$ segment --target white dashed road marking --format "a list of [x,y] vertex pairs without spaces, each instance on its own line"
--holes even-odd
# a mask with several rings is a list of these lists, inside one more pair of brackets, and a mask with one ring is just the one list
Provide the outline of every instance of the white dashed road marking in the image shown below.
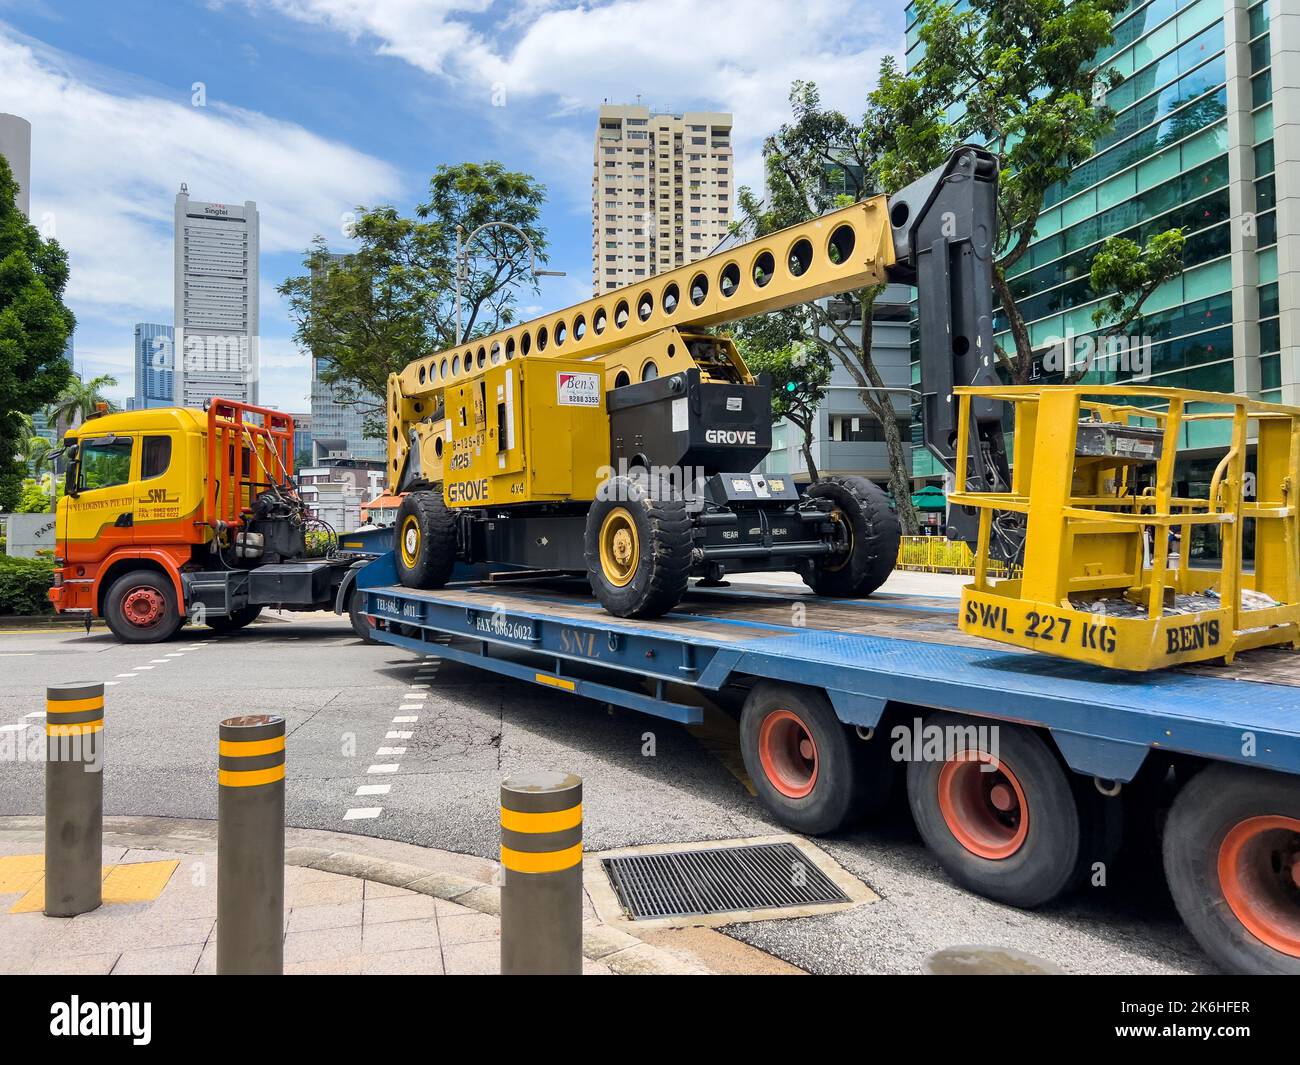
[[412,737],[413,733],[410,731],[390,731],[386,733],[385,739],[408,739]]
[[399,764],[376,764],[368,767],[367,774],[383,774],[396,773],[399,768]]
[[355,793],[357,796],[389,794],[392,784],[371,784],[358,787]]
[[406,753],[407,747],[379,747],[376,752],[376,756],[400,757]]
[[342,819],[345,821],[377,818],[382,811],[381,808],[374,807],[370,808],[356,808],[347,810]]
[[408,715],[406,716],[397,716],[392,719],[394,723],[413,723],[418,722],[418,715]]

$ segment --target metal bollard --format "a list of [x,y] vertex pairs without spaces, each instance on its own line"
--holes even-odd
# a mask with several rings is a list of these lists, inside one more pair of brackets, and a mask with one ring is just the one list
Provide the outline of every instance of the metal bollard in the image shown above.
[[218,881],[217,974],[277,975],[283,972],[285,809],[285,719],[274,715],[247,715],[222,721],[219,732]]
[[504,877],[501,890],[501,971],[503,975],[580,975],[582,960],[582,780],[574,774],[542,772],[508,778],[501,785],[501,861]]
[[69,917],[95,910],[102,904],[102,847],[104,720],[104,684],[79,682],[47,686],[45,794],[45,916]]

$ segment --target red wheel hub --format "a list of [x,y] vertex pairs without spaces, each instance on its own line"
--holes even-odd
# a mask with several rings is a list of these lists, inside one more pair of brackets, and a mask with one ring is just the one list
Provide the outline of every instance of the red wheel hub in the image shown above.
[[1278,815],[1266,815],[1244,819],[1229,831],[1220,846],[1217,865],[1221,890],[1229,907],[1240,922],[1254,937],[1269,947],[1292,957],[1300,957],[1300,820]]
[[1029,809],[1022,786],[1012,771],[1004,764],[983,751],[962,751],[944,765],[938,777],[938,800],[941,813],[949,829],[960,844],[973,854],[991,860],[1000,860],[1012,856],[1023,846],[1029,828]]
[[123,598],[121,606],[123,615],[132,625],[142,628],[150,627],[158,622],[165,612],[165,602],[161,592],[150,586],[139,586],[130,590]]
[[779,793],[789,798],[803,798],[813,791],[818,777],[818,753],[814,739],[802,719],[789,710],[774,710],[761,723],[758,739],[758,748],[761,765],[768,780]]

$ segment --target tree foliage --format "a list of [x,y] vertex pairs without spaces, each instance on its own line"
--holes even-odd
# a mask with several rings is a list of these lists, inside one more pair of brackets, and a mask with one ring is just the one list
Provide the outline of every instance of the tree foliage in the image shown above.
[[832,372],[831,358],[822,348],[805,341],[794,341],[773,349],[759,346],[755,343],[742,343],[742,354],[752,372],[769,374],[772,379],[772,419],[774,423],[786,419],[796,426],[802,434],[801,450],[811,481],[818,479],[818,471],[812,449],[818,409],[824,401]]
[[103,374],[86,381],[75,376],[71,377],[46,410],[46,417],[51,425],[63,429],[78,425],[94,414],[103,403],[108,411],[114,411],[118,407],[105,396],[105,390],[117,385],[117,379],[111,375]]
[[[1113,128],[1114,113],[1104,102],[1105,93],[1122,79],[1115,69],[1095,66],[1095,56],[1113,40],[1112,22],[1127,0],[972,0],[958,7],[945,0],[916,0],[923,54],[911,72],[902,73],[891,58],[884,62],[878,87],[872,94],[867,135],[880,145],[877,173],[886,192],[896,191],[941,163],[951,150],[963,143],[981,144],[1001,158],[994,286],[1008,323],[1013,349],[999,351],[1005,374],[1016,384],[1030,380],[1034,355],[1029,330],[1008,279],[1033,240],[1048,191],[1094,153],[1097,141]],[[1111,289],[1120,302],[1114,317],[1133,319],[1155,286],[1138,283]],[[1163,281],[1181,269],[1181,260],[1165,255]],[[1122,272],[1102,271],[1116,285],[1137,280]],[[1108,259],[1117,254],[1110,239],[1097,254]]]
[[[796,80],[789,93],[792,120],[765,139],[763,151],[768,195],[762,200],[748,187],[739,192],[740,231],[754,238],[802,222],[875,193],[875,173],[881,161],[871,109],[858,121],[823,105],[816,84]],[[805,339],[849,372],[869,413],[882,424],[889,463],[889,484],[904,532],[913,535],[920,527],[911,502],[911,458],[900,436],[893,397],[873,360],[872,307],[885,286],[878,285],[843,294],[839,297],[740,322],[736,330],[741,341],[767,351],[779,351],[788,345]]]
[[[345,256],[332,255],[320,236],[304,254],[305,274],[285,280],[277,290],[287,298],[298,344],[321,360],[320,375],[342,401],[363,411],[370,435],[383,435],[383,398],[388,374],[455,344],[454,280],[457,226],[467,235],[488,221],[507,222],[522,230],[536,249],[539,264],[545,262],[546,237],[538,222],[546,190],[529,175],[508,170],[493,161],[439,167],[430,180],[426,202],[419,205],[414,217],[403,217],[394,206],[358,207],[353,233],[359,246]],[[464,336],[468,338],[497,331],[516,322],[518,284],[535,285],[527,244],[514,232],[501,225],[483,230],[468,248],[471,258],[462,286]]]
[[66,251],[54,240],[45,240],[16,207],[17,186],[7,162],[0,156],[0,511],[9,510],[18,502],[24,470],[24,424],[21,417],[35,412],[55,398],[72,374],[63,352],[75,324],[75,317],[62,301],[69,274]]

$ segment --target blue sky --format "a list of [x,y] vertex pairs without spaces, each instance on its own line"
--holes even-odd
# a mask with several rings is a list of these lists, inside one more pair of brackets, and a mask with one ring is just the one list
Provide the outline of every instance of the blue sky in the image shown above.
[[274,285],[300,268],[302,250],[318,232],[337,250],[346,250],[345,215],[357,204],[391,203],[408,212],[419,200],[438,164],[492,158],[536,176],[549,190],[544,215],[553,265],[569,276],[543,280],[541,297],[523,300],[533,314],[590,296],[590,180],[595,111],[601,101],[642,102],[661,110],[732,110],[739,180],[757,184],[761,141],[785,116],[787,87],[795,77],[818,81],[829,104],[858,112],[883,54],[901,52],[903,3],[897,0],[618,0],[578,4],[559,0],[213,0],[203,2],[0,0],[0,111],[21,115],[33,123],[32,217],[69,248],[73,269],[68,298],[79,319],[76,343],[78,369],[118,376],[117,399],[131,392],[131,331],[135,321],[171,321],[172,203],[182,180],[197,200],[257,201],[262,217],[262,400],[292,411],[308,408],[309,361],[292,343],[292,327]]

